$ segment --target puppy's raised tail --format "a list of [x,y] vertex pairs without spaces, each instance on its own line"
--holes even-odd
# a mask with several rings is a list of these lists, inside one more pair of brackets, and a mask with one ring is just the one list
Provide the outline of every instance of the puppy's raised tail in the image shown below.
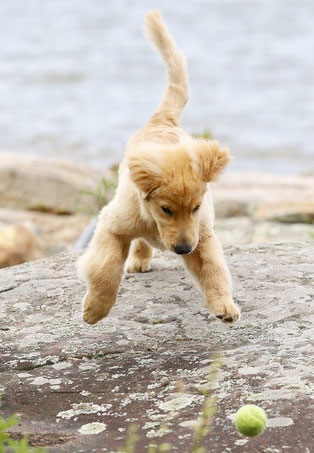
[[156,47],[162,56],[168,68],[168,75],[169,81],[167,90],[156,112],[168,111],[172,111],[175,117],[178,118],[188,100],[188,79],[186,59],[178,47],[175,41],[170,34],[162,18],[160,11],[154,10],[147,14],[145,22],[145,33],[148,39],[150,39]]

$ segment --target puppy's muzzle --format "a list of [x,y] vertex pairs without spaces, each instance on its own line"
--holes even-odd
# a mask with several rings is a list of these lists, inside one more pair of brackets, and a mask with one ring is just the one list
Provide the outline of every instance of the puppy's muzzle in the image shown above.
[[182,255],[184,254],[188,254],[192,251],[192,247],[191,244],[187,243],[181,243],[183,244],[178,244],[174,246],[174,250],[176,254]]

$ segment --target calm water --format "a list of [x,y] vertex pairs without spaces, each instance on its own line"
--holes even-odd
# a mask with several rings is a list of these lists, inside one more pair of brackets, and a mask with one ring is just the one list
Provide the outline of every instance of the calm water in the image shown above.
[[166,72],[161,60],[142,36],[142,24],[144,13],[157,5],[163,12],[167,22],[188,59],[191,85],[191,97],[183,117],[183,125],[189,132],[199,132],[206,128],[233,150],[235,170],[251,169],[293,173],[314,169],[314,0],[194,0],[190,2],[138,0],[67,0],[2,0],[0,4],[0,148],[49,156],[67,157],[101,168],[120,159],[126,139],[146,121],[159,101],[166,84]]

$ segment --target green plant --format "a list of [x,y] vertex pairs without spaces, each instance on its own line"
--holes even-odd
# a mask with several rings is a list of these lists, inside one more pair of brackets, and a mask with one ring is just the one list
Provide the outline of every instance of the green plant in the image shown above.
[[138,431],[136,425],[130,425],[127,432],[127,435],[124,448],[119,452],[122,453],[136,453],[135,450],[136,444],[139,439],[137,432]]
[[[206,449],[202,445],[203,440],[210,431],[213,418],[216,412],[217,398],[214,394],[214,388],[218,378],[218,374],[222,364],[222,359],[220,355],[217,355],[211,364],[207,381],[206,386],[202,387],[198,389],[201,394],[204,395],[204,399],[201,413],[195,423],[193,429],[193,441],[191,453],[206,453]],[[137,443],[140,438],[137,432],[137,428],[135,425],[131,425],[128,430],[125,445],[118,453],[136,453],[136,447]],[[150,444],[148,447],[147,453],[163,453],[171,451],[172,446],[168,443],[164,442],[158,445],[156,444]],[[167,424],[162,428],[163,436],[167,434]]]
[[206,453],[206,449],[201,445],[204,438],[210,431],[213,418],[216,412],[216,408],[217,398],[213,392],[216,381],[217,382],[219,370],[222,365],[222,361],[220,356],[218,356],[211,365],[210,370],[208,377],[208,381],[207,386],[198,390],[204,395],[204,401],[202,411],[194,427],[193,440],[193,444],[191,453]]
[[84,189],[81,190],[81,192],[91,196],[95,197],[98,203],[99,207],[100,208],[101,208],[109,202],[116,188],[116,183],[109,181],[104,177],[101,180],[100,184],[98,184],[94,190]]
[[213,137],[212,133],[207,129],[204,129],[203,132],[199,133],[195,133],[191,135],[195,138],[199,138],[203,139],[208,140],[212,139]]
[[15,453],[44,453],[45,450],[38,448],[34,448],[30,447],[27,435],[20,440],[16,440],[12,439],[10,435],[7,431],[12,427],[18,424],[18,416],[14,415],[7,419],[0,417],[0,453],[4,453],[7,451],[7,447],[10,447],[10,452]]

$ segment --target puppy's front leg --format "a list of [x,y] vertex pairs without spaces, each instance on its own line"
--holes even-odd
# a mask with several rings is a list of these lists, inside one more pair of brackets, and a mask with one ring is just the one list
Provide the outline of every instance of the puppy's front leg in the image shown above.
[[107,315],[115,302],[122,275],[124,263],[128,254],[130,240],[114,234],[99,226],[96,230],[95,234],[87,251],[80,260],[79,265],[87,281],[88,290],[83,302],[83,317],[84,321],[90,324],[94,324]]
[[203,227],[201,231],[199,243],[194,252],[190,255],[185,255],[184,258],[186,266],[191,273],[198,281],[204,294],[205,302],[211,312],[218,318],[227,323],[231,323],[239,319],[241,315],[239,308],[233,301],[231,291],[231,279],[229,271],[225,262],[221,246],[214,232],[210,231],[208,227]]

